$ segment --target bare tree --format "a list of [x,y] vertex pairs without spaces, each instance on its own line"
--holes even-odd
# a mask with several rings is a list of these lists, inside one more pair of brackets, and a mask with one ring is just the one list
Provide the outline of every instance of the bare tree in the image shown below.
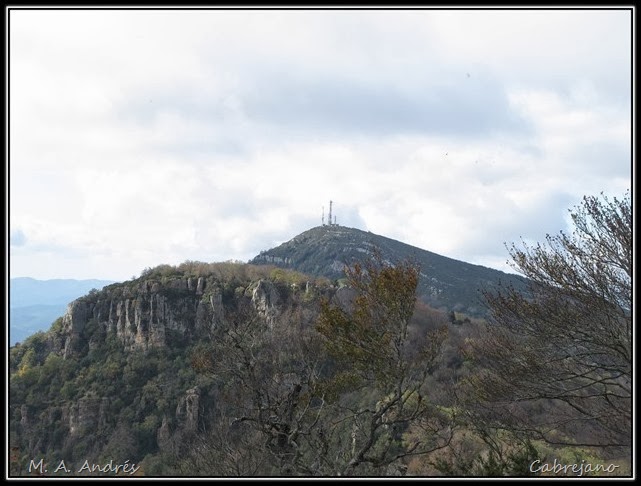
[[581,205],[570,211],[574,226],[574,233],[546,237],[546,244],[509,248],[513,267],[530,280],[527,293],[508,288],[484,295],[493,314],[489,324],[472,344],[472,356],[482,369],[470,382],[480,406],[485,407],[485,417],[492,417],[496,425],[512,430],[519,430],[550,443],[592,446],[629,447],[631,443],[632,375],[632,217],[629,191],[622,199],[584,197]]
[[312,313],[304,305],[285,307],[276,318],[265,319],[247,298],[238,300],[239,307],[226,313],[226,325],[218,330],[210,350],[195,356],[193,362],[200,371],[210,374],[218,384],[218,401],[208,437],[195,443],[187,468],[208,464],[220,475],[310,476],[377,475],[399,474],[403,472],[402,459],[446,446],[452,436],[447,419],[430,401],[425,382],[433,367],[444,337],[443,331],[423,334],[417,342],[410,342],[408,328],[414,309],[418,269],[408,264],[394,266],[378,261],[347,268],[347,300],[335,294]]
[[193,447],[192,459],[198,456],[201,463],[209,457],[220,474],[244,476],[269,475],[279,476],[304,473],[306,461],[311,461],[312,450],[307,447],[308,437],[314,428],[323,409],[322,397],[317,397],[315,387],[319,378],[322,356],[318,351],[319,337],[312,329],[300,327],[300,317],[295,310],[282,313],[279,318],[268,322],[256,309],[248,298],[241,298],[236,309],[228,313],[226,327],[218,330],[208,354],[194,356],[194,363],[199,371],[210,374],[219,382],[217,410],[211,421],[209,434]]

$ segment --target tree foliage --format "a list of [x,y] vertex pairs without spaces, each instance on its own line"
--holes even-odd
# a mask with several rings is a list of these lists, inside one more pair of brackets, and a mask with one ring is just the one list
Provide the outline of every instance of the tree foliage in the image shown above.
[[425,382],[433,366],[444,337],[443,331],[423,334],[419,343],[410,342],[408,329],[414,311],[418,269],[410,264],[394,266],[379,260],[346,268],[347,287],[323,301],[314,319],[295,306],[273,319],[266,319],[249,299],[239,301],[226,328],[220,329],[209,350],[202,349],[192,357],[193,364],[202,372],[211,374],[219,385],[220,404],[208,438],[195,444],[191,456],[182,464],[186,470],[215,468],[225,475],[295,475],[316,476],[385,475],[399,466],[404,458],[445,447],[451,436],[446,419],[430,401]]
[[472,354],[485,371],[470,381],[485,408],[485,415],[506,428],[526,431],[535,438],[558,444],[568,443],[595,446],[629,447],[631,439],[632,389],[632,219],[629,191],[622,199],[585,197],[580,206],[571,211],[574,233],[546,237],[546,244],[511,246],[510,253],[514,268],[530,280],[528,293],[506,288],[496,293],[485,293],[493,318],[483,336],[473,344]]
[[[451,438],[449,427],[443,427],[443,419],[431,405],[425,385],[445,338],[445,328],[423,335],[418,343],[408,339],[409,324],[415,309],[419,268],[409,261],[394,265],[384,262],[379,253],[363,264],[358,263],[346,268],[347,286],[356,293],[349,305],[332,305],[326,301],[323,305],[316,329],[325,337],[325,344],[330,356],[337,360],[337,379],[378,391],[375,403],[350,410],[346,417],[352,424],[352,456],[343,471],[347,472],[363,464],[376,468],[386,467],[404,457],[417,454],[424,454],[445,446]],[[399,440],[404,433],[412,428],[421,429],[420,433],[406,435],[406,440]]]

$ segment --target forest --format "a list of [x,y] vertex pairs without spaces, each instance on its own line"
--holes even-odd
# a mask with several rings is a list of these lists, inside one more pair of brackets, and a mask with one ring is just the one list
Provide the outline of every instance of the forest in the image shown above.
[[9,470],[11,476],[297,477],[538,477],[631,476],[632,472],[632,307],[632,212],[629,192],[623,198],[587,197],[571,211],[574,232],[550,235],[540,244],[515,243],[507,247],[513,268],[527,279],[527,289],[508,284],[483,291],[488,313],[485,318],[427,304],[416,294],[422,268],[410,259],[392,263],[374,248],[362,261],[345,265],[343,278],[335,280],[268,265],[193,262],[148,268],[140,277],[94,291],[74,302],[65,316],[9,351]]

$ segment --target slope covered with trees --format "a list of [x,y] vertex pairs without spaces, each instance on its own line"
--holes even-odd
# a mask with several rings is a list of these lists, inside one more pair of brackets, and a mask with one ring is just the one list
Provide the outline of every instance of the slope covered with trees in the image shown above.
[[417,287],[417,294],[420,299],[433,307],[449,311],[462,312],[474,317],[486,317],[487,311],[482,292],[496,288],[500,283],[514,286],[519,289],[525,289],[525,280],[521,276],[453,259],[366,231],[334,225],[326,225],[313,228],[272,249],[262,252],[249,262],[253,264],[271,264],[313,275],[336,279],[344,278],[343,267],[361,261],[378,251],[384,260],[394,263],[411,260],[419,269],[419,281]]
[[[547,244],[510,250],[515,266],[529,278],[529,289],[501,285],[484,294],[491,312],[487,320],[433,308],[421,300],[420,283],[426,271],[413,259],[393,261],[376,248],[344,267],[341,279],[316,277],[276,266],[193,262],[144,270],[140,278],[108,286],[74,301],[48,332],[39,333],[9,350],[9,468],[12,475],[278,476],[599,476],[631,474],[632,253],[630,196],[611,202],[588,197],[573,213],[576,233],[549,237]],[[551,464],[568,465],[564,470],[552,468]]]
[[[188,262],[178,267],[164,266],[148,270],[138,279],[104,288],[75,301],[47,333],[38,333],[10,351],[10,439],[13,452],[11,466],[13,474],[37,473],[31,460],[41,458],[51,474],[61,459],[69,469],[87,475],[81,465],[128,461],[137,465],[136,475],[384,475],[403,470],[403,458],[446,446],[451,434],[447,419],[426,387],[444,339],[445,314],[423,308],[415,313],[416,268],[382,266],[379,274],[357,272],[348,276],[349,285],[339,287],[325,278],[316,280],[293,271],[240,264],[207,264]],[[368,349],[368,340],[375,340],[381,360],[362,359],[357,374],[351,368],[351,360]],[[346,320],[356,323],[347,333],[336,334]],[[369,314],[369,304],[381,298],[376,312]]]
[[[547,237],[546,244],[513,246],[510,252],[514,266],[530,279],[528,296],[508,287],[486,297],[493,314],[480,339],[475,341],[471,351],[486,372],[472,382],[475,397],[486,407],[482,415],[496,426],[528,432],[530,436],[555,444],[567,443],[566,434],[572,434],[572,443],[618,450],[630,450],[632,434],[632,327],[633,299],[632,220],[630,193],[621,199],[585,197],[582,204],[571,212],[575,232]],[[524,415],[514,408],[518,402],[550,412]]]

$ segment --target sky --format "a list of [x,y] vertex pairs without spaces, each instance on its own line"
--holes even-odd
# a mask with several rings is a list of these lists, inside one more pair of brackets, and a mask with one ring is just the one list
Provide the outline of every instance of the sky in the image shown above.
[[337,224],[366,230],[456,259],[510,272],[506,243],[543,242],[546,235],[570,230],[569,211],[586,195],[622,196],[632,185],[632,10],[532,9],[369,9],[260,10],[8,9],[8,230],[9,277],[128,280],[149,267],[192,261],[248,260],[319,224],[332,199]]

